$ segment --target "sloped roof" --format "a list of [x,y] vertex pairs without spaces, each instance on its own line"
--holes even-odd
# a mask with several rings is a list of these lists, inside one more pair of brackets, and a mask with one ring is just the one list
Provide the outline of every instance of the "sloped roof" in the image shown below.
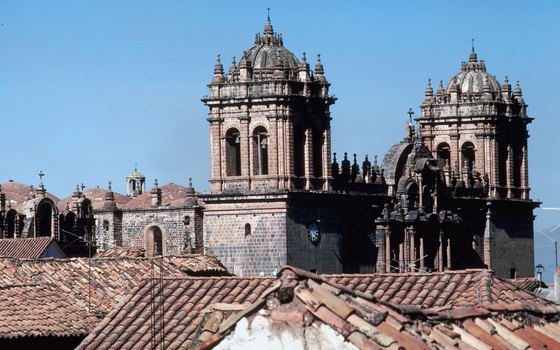
[[[83,193],[84,196],[91,201],[93,210],[103,209],[103,207],[108,190],[100,188],[89,188],[91,189],[86,189]],[[73,198],[71,194],[61,200],[57,205],[58,208],[61,213],[66,210],[68,206],[72,209],[72,202]],[[130,201],[130,197],[114,192],[113,194],[117,207],[122,207]]]
[[[143,281],[127,300],[114,309],[96,328],[77,349],[144,349],[153,341],[152,336],[155,334],[150,331],[154,314],[164,314],[164,319],[156,324],[155,337],[164,337],[167,349],[190,348],[193,344],[201,323],[208,315],[205,309],[218,303],[249,305],[257,300],[276,280],[275,278],[264,278],[213,277],[209,278],[165,278],[156,285],[149,280]],[[164,296],[160,299],[152,299],[155,294]],[[160,325],[164,325],[164,329],[159,329]]]
[[[150,344],[157,347],[164,344],[166,349],[193,348],[210,349],[234,331],[236,324],[244,318],[264,317],[283,324],[273,324],[269,329],[278,329],[289,323],[297,324],[291,330],[295,332],[299,329],[325,325],[333,329],[343,337],[344,341],[362,349],[393,347],[402,346],[408,349],[434,348],[439,349],[455,346],[484,348],[479,344],[513,343],[528,342],[534,346],[545,344],[560,345],[551,335],[560,331],[557,320],[560,307],[534,296],[531,302],[510,304],[502,297],[492,302],[456,305],[450,298],[445,306],[424,308],[379,300],[369,293],[331,282],[332,277],[319,276],[293,267],[288,267],[281,270],[279,279],[254,277],[246,278],[181,278],[163,279],[157,284],[145,280],[93,330],[77,349],[142,349]],[[526,293],[513,286],[509,292],[511,300],[522,300]],[[410,274],[404,274],[414,284],[421,283]],[[457,273],[450,271],[445,273],[452,278]],[[457,293],[451,298],[459,298]],[[542,335],[538,340],[532,338]]]
[[[31,186],[16,182],[12,181],[9,181],[1,184],[1,188],[2,192],[6,194],[6,201],[7,205],[10,204],[12,208],[17,210],[17,211],[22,213],[24,205],[27,200],[27,197],[31,190]],[[46,191],[46,197],[50,199],[55,203],[61,200],[52,194]],[[36,196],[37,192],[37,189],[33,187],[33,192]]]
[[112,248],[109,248],[99,252],[93,258],[113,258],[136,257],[145,257],[145,249],[137,247],[116,247]]
[[8,338],[31,337],[50,335],[61,336],[85,336],[99,320],[92,313],[88,313],[88,305],[86,297],[75,299],[66,297],[66,291],[58,286],[44,285],[39,286],[33,285],[14,285],[10,286],[3,286],[0,290],[0,334],[0,338]]
[[[0,323],[0,337],[34,336],[38,335],[49,336],[61,336],[71,334],[87,334],[99,320],[96,316],[102,317],[121,301],[126,294],[143,280],[151,281],[166,276],[187,277],[191,275],[228,275],[227,271],[216,258],[201,255],[169,256],[154,258],[111,258],[91,259],[83,258],[61,259],[21,260],[0,257],[0,300],[8,299],[15,302],[1,305],[2,311],[6,316]],[[47,324],[59,322],[63,324],[77,315],[83,316],[86,311],[83,323],[69,324],[74,329],[48,328]],[[16,292],[20,287],[27,292],[18,296]],[[42,307],[32,308],[36,303],[45,303]],[[13,328],[15,324],[19,325],[17,329]],[[50,312],[56,308],[58,312]],[[13,320],[9,315],[15,315]],[[41,291],[48,287],[48,291]]]
[[[178,207],[183,206],[188,193],[188,188],[183,186],[172,183],[160,187],[162,194],[162,206]],[[132,199],[127,203],[121,207],[120,205],[119,208],[134,209],[140,209],[151,208],[151,193],[148,191]]]
[[[24,238],[4,239],[0,239],[0,257],[5,257],[19,259],[39,259],[51,244],[57,245],[56,241],[51,237],[38,237],[36,238]],[[63,253],[61,248],[59,252]]]
[[451,307],[462,307],[496,303],[510,304],[515,303],[529,303],[534,302],[535,298],[534,294],[528,292],[504,280],[497,278],[491,270],[472,269],[466,270],[426,273],[386,273],[370,275],[361,274],[353,275],[323,275],[331,282],[345,286],[353,290],[368,293],[380,300],[403,305],[412,305],[424,308],[429,308],[446,306]]

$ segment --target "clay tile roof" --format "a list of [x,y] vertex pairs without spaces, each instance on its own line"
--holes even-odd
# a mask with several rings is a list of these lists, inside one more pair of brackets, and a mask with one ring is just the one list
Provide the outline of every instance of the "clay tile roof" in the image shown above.
[[538,288],[548,288],[548,287],[545,282],[540,281],[536,278],[532,277],[528,277],[526,278],[520,278],[509,280],[509,282],[518,287],[526,290],[531,292],[535,292]]
[[[58,246],[56,242],[52,237],[39,237],[37,238],[26,238],[4,239],[0,239],[0,257],[14,258],[19,259],[40,259],[50,245],[54,245]],[[58,247],[58,251],[63,254],[61,249]]]
[[[383,301],[407,305],[417,305],[423,308],[443,307],[474,306],[483,304],[504,303],[523,303],[530,300],[534,300],[535,295],[524,290],[509,282],[495,277],[493,271],[472,269],[474,270],[464,270],[428,273],[385,273],[369,275],[324,275],[330,282],[346,286],[359,291],[368,293]],[[539,303],[543,303],[543,299],[539,299]]]
[[99,320],[93,315],[88,313],[86,299],[75,300],[63,297],[67,293],[55,286],[44,285],[39,288],[35,285],[4,286],[1,290],[0,307],[0,338],[14,338],[45,335],[50,334],[58,336],[86,336],[93,325]]
[[[182,256],[170,256],[154,258],[110,258],[92,259],[82,258],[60,259],[21,260],[0,257],[0,320],[0,337],[33,336],[61,336],[71,334],[87,334],[97,324],[99,320],[118,304],[132,289],[146,279],[170,277],[179,277],[186,278],[192,275],[228,275],[227,271],[216,258],[199,255]],[[64,329],[57,327],[46,327],[46,321],[65,325]],[[1,315],[16,315],[13,324]],[[66,322],[80,316],[83,322]],[[16,324],[25,324],[29,327],[14,328]],[[24,294],[17,294],[18,288],[23,288]],[[31,307],[43,303],[42,307]],[[4,302],[11,299],[12,303]],[[43,331],[37,333],[38,328]]]
[[[341,284],[333,283],[328,276],[319,276],[294,267],[284,267],[279,274],[279,278],[173,278],[156,281],[145,280],[90,333],[77,349],[136,349],[164,345],[166,349],[210,349],[223,342],[222,349],[233,344],[265,348],[269,344],[282,345],[287,348],[297,345],[298,341],[309,348],[350,348],[345,344],[351,344],[359,349],[401,348],[410,349],[475,348],[479,349],[500,348],[558,348],[560,344],[558,314],[560,307],[534,298],[532,305],[511,307],[506,303],[429,310],[416,306],[381,301],[370,294]],[[405,274],[396,278],[394,282],[404,284],[411,281],[411,290],[416,290],[413,286],[425,278],[412,278]],[[460,284],[464,276],[446,272],[447,278],[440,277],[438,281],[447,280]],[[509,283],[508,291],[514,296],[520,290]],[[343,276],[345,282],[351,282],[355,277]],[[291,339],[289,344],[281,343],[287,338]]]
[[[91,201],[93,210],[103,209],[106,194],[108,191],[104,189],[98,188],[92,188],[90,189],[86,189],[83,193],[84,196]],[[73,199],[71,195],[64,198],[58,202],[57,207],[61,213],[66,210],[68,205],[72,209],[72,203]],[[119,209],[126,205],[127,202],[130,201],[130,197],[114,192],[115,203]]]
[[[184,205],[184,202],[187,196],[187,188],[183,186],[172,183],[160,187],[162,194],[162,206],[180,207]],[[151,193],[148,191],[132,199],[124,206],[121,208],[134,209],[140,209],[151,208]]]
[[[27,200],[27,196],[30,192],[30,185],[27,185],[12,181],[1,184],[1,188],[2,192],[6,195],[6,205],[11,204],[12,208],[17,210],[20,213],[23,209],[24,205]],[[48,192],[47,191],[46,197],[51,199],[55,204],[61,200],[59,198]],[[38,189],[34,188],[34,193],[36,194]]]
[[145,249],[136,247],[116,247],[112,248],[109,248],[99,252],[93,258],[112,258],[135,257],[145,257]]
[[[274,282],[276,278],[249,278],[227,277],[196,278],[166,278],[155,283],[148,279],[139,284],[129,297],[111,312],[80,345],[77,349],[112,349],[116,347],[123,349],[141,349],[154,342],[158,343],[163,339],[167,349],[189,349],[202,331],[201,327],[210,321],[215,310],[220,313],[222,319],[256,301]],[[164,315],[163,324],[163,330],[157,325],[153,327],[153,314]],[[255,286],[262,286],[258,292]],[[158,340],[152,338],[153,333]],[[159,295],[160,299],[153,297]],[[155,333],[150,332],[154,329]]]

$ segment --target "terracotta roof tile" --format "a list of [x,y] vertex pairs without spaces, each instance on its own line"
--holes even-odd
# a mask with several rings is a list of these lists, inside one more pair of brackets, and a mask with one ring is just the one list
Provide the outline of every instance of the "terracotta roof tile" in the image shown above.
[[101,251],[94,256],[94,258],[112,258],[135,257],[145,257],[145,249],[136,247],[116,247],[107,249]]
[[[265,318],[270,322],[295,323],[298,330],[314,323],[328,325],[347,341],[360,349],[389,348],[425,349],[460,348],[481,350],[532,346],[537,348],[545,346],[559,347],[560,328],[556,319],[560,307],[534,297],[532,304],[517,303],[514,308],[504,307],[509,299],[529,301],[526,292],[505,281],[492,277],[490,272],[472,271],[448,272],[444,275],[385,276],[369,275],[368,283],[381,285],[379,278],[405,286],[405,294],[418,294],[418,284],[424,285],[432,279],[449,282],[443,292],[450,296],[435,295],[433,299],[446,301],[437,309],[433,303],[421,307],[384,302],[363,291],[368,289],[360,276],[317,276],[296,268],[288,267],[281,270],[279,278],[184,278],[164,279],[158,282],[146,280],[89,335],[77,349],[108,349],[118,344],[120,349],[137,349],[154,342],[162,342],[168,350],[194,346],[198,349],[207,349],[236,334],[235,325],[243,319]],[[456,291],[469,292],[477,288],[485,288],[497,295],[497,299],[482,300],[469,298],[469,305]],[[163,315],[164,331],[159,328],[160,324],[152,325],[154,309],[159,316],[157,300],[152,297],[161,292],[165,301]],[[142,316],[138,316],[130,310],[143,309]],[[346,286],[360,288],[354,291]],[[540,341],[539,334],[546,334]],[[385,292],[394,288],[389,285]],[[335,284],[344,281],[347,285]],[[142,338],[133,335],[143,334]]]
[[[163,276],[173,276],[186,277],[190,275],[227,275],[227,270],[214,258],[197,254],[183,257],[172,256],[152,259],[142,258],[115,258],[93,259],[80,258],[64,259],[20,260],[0,257],[0,337],[11,337],[49,335],[59,336],[87,334],[99,320],[96,316],[105,316],[137,284],[153,275],[155,270]],[[77,317],[83,321],[69,322]],[[150,313],[149,307],[145,314],[149,317]],[[5,313],[6,317],[1,317],[1,313]]]
[[56,245],[59,251],[63,254],[60,248],[52,237],[38,237],[36,238],[24,238],[4,239],[0,239],[0,257],[14,258],[19,259],[37,259],[42,257],[50,245]]

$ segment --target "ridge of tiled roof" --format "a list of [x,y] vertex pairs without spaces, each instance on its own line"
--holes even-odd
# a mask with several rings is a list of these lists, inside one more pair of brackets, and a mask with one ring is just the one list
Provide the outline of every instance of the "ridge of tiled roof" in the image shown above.
[[54,238],[50,237],[39,237],[35,238],[20,238],[0,239],[0,257],[14,258],[19,259],[37,259],[41,257],[50,244],[56,244]]
[[[41,328],[39,320],[50,319],[62,322],[65,318],[71,319],[75,310],[67,306],[68,300],[87,312],[88,327],[83,326],[89,331],[100,320],[88,316],[103,317],[114,307],[137,285],[147,278],[155,278],[176,276],[185,278],[191,275],[228,275],[227,271],[216,258],[200,255],[190,255],[188,256],[169,256],[153,258],[112,258],[92,259],[82,258],[60,259],[39,259],[41,260],[0,258],[0,299],[10,298],[13,294],[10,289],[20,286],[28,286],[30,292],[19,295],[19,302],[5,305],[1,312],[6,314],[21,315],[25,320],[27,327],[10,333],[11,326],[9,322],[4,325],[9,330],[0,327],[0,336],[12,337],[18,334],[35,335],[34,330],[40,327],[43,331],[42,335],[65,335],[73,332],[77,334],[81,332],[82,324],[76,322],[75,329],[61,331],[57,328],[50,329],[46,327]],[[28,298],[32,299],[42,297],[39,302],[45,303],[45,307],[33,309],[26,306]],[[38,291],[48,286],[55,292],[43,295]],[[52,313],[48,310],[57,308],[59,304],[61,308],[59,312]]]
[[235,336],[237,324],[248,318],[242,328],[259,318],[273,325],[266,329],[279,329],[293,323],[290,333],[306,328],[312,333],[311,324],[325,325],[336,331],[344,340],[360,349],[392,348],[419,349],[438,349],[454,347],[486,349],[490,347],[500,348],[524,345],[539,348],[546,346],[560,346],[554,335],[560,332],[558,316],[559,307],[550,303],[534,303],[529,305],[510,307],[501,298],[498,303],[463,307],[422,309],[413,305],[404,305],[381,300],[368,293],[331,282],[326,276],[319,276],[294,267],[282,268],[277,279],[257,277],[193,278],[169,278],[157,282],[145,280],[87,336],[77,349],[140,349],[148,346],[157,347],[165,344],[165,349],[211,349],[219,343]]
[[99,252],[93,257],[94,259],[105,258],[112,258],[135,257],[145,257],[145,249],[137,247],[114,247],[112,248],[105,249]]
[[519,278],[513,279],[508,280],[510,283],[521,288],[526,290],[530,292],[534,292],[539,288],[548,288],[548,286],[543,281],[539,281],[537,278],[533,277],[527,277],[523,278]]
[[[496,277],[492,270],[476,269],[452,270],[442,272],[420,272],[398,273],[363,274],[352,275],[338,274],[323,275],[329,282],[345,286],[353,290],[368,293],[380,300],[402,305],[411,305],[423,308],[462,307],[499,303],[509,304],[514,303],[522,303],[534,300],[535,295],[524,290],[509,282]],[[539,299],[541,303],[545,303],[545,299]]]

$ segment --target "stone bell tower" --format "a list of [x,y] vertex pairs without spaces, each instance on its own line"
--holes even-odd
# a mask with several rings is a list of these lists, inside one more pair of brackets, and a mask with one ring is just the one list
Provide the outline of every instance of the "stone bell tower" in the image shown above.
[[480,173],[483,177],[491,198],[529,199],[527,140],[529,136],[527,126],[533,119],[528,116],[521,89],[518,82],[513,92],[507,77],[501,85],[493,75],[487,73],[485,61],[478,59],[473,46],[468,62],[461,63],[461,70],[449,82],[445,89],[441,81],[435,96],[430,81],[426,89],[425,99],[421,106],[423,114],[419,119],[423,141],[433,154],[437,155],[438,163],[448,181],[454,176],[463,180],[468,188],[473,171]]
[[319,54],[313,75],[304,53],[301,63],[293,53],[284,47],[281,34],[275,34],[269,18],[262,34],[256,34],[253,47],[244,52],[238,63],[233,59],[229,71],[225,72],[219,56],[215,65],[213,78],[209,86],[209,95],[201,100],[209,107],[211,155],[211,193],[243,193],[298,189],[327,191],[329,189],[331,141],[329,106],[335,102],[335,98],[329,95],[329,84],[324,75],[324,71]]
[[[422,142],[433,154],[448,192],[453,194],[453,206],[458,209],[462,230],[454,230],[449,236],[451,251],[450,256],[460,257],[466,248],[465,236],[472,240],[472,248],[480,257],[482,265],[496,270],[498,276],[506,277],[533,276],[533,249],[533,209],[540,204],[531,200],[528,171],[528,125],[534,120],[527,115],[527,107],[518,82],[513,90],[506,76],[502,84],[492,75],[487,72],[485,62],[478,58],[473,46],[468,62],[463,62],[459,72],[452,77],[445,88],[441,81],[435,95],[429,80],[426,88],[421,117],[416,120],[420,123]],[[451,267],[464,266],[464,262],[452,258]],[[481,194],[473,195],[477,190]]]

